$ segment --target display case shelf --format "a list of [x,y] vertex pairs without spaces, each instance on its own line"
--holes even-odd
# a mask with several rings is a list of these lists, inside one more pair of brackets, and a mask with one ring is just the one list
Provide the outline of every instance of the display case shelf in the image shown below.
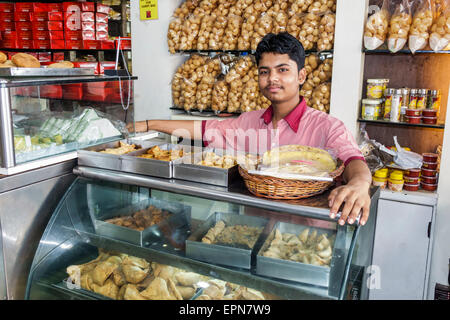
[[403,122],[394,122],[383,120],[367,120],[359,118],[357,122],[368,123],[379,124],[393,126],[415,127],[421,128],[430,128],[441,129],[445,129],[445,124],[434,124],[436,125],[430,124],[425,124],[421,123],[419,124],[415,124]]
[[171,107],[170,110],[181,111],[189,115],[202,116],[207,117],[214,116],[223,117],[238,116],[242,114],[243,113],[233,112],[231,113],[226,111],[218,112],[210,110],[205,110],[201,111],[197,109],[192,109],[188,111],[182,108],[178,107]]
[[[363,49],[363,52],[367,54],[390,54],[394,55],[399,54],[413,54],[410,49],[404,49],[397,51],[399,52],[393,53],[387,49],[377,49],[373,50]],[[442,50],[438,51],[428,50],[417,50],[414,54],[450,54],[450,50]]]

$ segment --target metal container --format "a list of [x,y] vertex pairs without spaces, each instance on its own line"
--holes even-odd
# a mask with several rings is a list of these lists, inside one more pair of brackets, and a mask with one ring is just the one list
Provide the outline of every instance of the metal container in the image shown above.
[[28,68],[14,67],[12,68],[0,68],[0,77],[28,77],[47,76],[45,77],[54,76],[87,76],[94,75],[94,68]]
[[[94,227],[96,233],[103,236],[132,243],[141,246],[147,246],[152,243],[168,240],[172,244],[172,237],[175,233],[178,238],[180,234],[185,236],[182,242],[187,238],[190,228],[191,207],[179,203],[153,199],[148,199],[132,205],[115,210],[110,210],[103,212],[97,212],[94,210],[90,210],[90,214]],[[106,222],[105,220],[124,216],[129,216],[138,211],[148,208],[150,205],[172,213],[166,220],[140,231]]]
[[[345,267],[345,232],[343,228],[338,226],[337,232],[334,230],[318,228],[281,222],[277,222],[267,238],[264,244],[256,256],[256,273],[262,275],[280,279],[295,281],[324,287],[328,287],[334,283],[333,279],[339,279],[339,276]],[[289,233],[298,235],[306,228],[318,231],[318,234],[326,233],[330,236],[336,233],[336,238],[334,242],[333,249],[332,258],[329,266],[319,266],[286,260],[267,257],[262,255],[270,245],[277,229],[282,233]]]
[[[220,186],[228,186],[239,177],[238,166],[237,164],[229,169],[210,167],[202,165],[197,165],[208,151],[204,151],[173,161],[173,176],[175,179],[179,179],[203,183]],[[219,156],[223,156],[226,151],[215,149],[211,152],[213,152]]]
[[[146,148],[138,151],[132,152],[125,155],[121,157],[122,165],[121,170],[125,172],[140,174],[164,178],[173,178],[173,161],[166,161],[153,159],[143,158],[139,158],[139,156],[147,153],[150,148]],[[172,150],[183,149],[183,151],[188,153],[191,151],[191,147],[182,145],[163,144],[158,146],[163,150]]]
[[223,220],[226,226],[241,225],[246,225],[252,227],[260,227],[265,228],[268,223],[268,219],[252,216],[215,212],[186,240],[186,256],[191,258],[216,264],[237,267],[246,269],[250,269],[256,253],[264,241],[264,228],[252,249],[246,249],[223,245],[209,244],[201,242],[208,230],[215,226],[218,221]]

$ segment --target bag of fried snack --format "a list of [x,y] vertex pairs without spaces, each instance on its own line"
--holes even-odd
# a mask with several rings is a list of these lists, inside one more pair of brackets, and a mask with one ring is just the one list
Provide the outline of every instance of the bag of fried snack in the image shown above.
[[438,10],[438,15],[434,23],[431,28],[431,32],[429,42],[429,44],[432,50],[435,51],[445,50],[446,48],[450,46],[450,0],[443,0],[442,4]]
[[364,40],[364,45],[366,49],[370,50],[374,50],[381,46],[385,42],[388,31],[389,23],[389,0],[383,0],[383,4],[380,10],[368,17],[365,27]]
[[388,49],[394,53],[402,49],[406,43],[408,39],[408,35],[412,21],[411,8],[411,3],[407,0],[402,0],[396,7],[395,11],[391,18],[390,23],[388,41]]
[[409,34],[409,39],[408,44],[411,51],[413,53],[424,48],[428,42],[430,29],[433,23],[434,14],[433,10],[433,6],[431,0],[420,0],[415,12]]

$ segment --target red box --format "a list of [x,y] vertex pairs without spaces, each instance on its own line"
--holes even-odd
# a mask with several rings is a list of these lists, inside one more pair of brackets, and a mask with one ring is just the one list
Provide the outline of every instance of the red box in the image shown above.
[[33,2],[16,2],[15,5],[15,12],[32,12],[33,10]]
[[75,68],[89,68],[94,69],[94,74],[97,75],[98,75],[98,70],[99,72],[98,65],[100,63],[96,62],[73,62]]
[[80,2],[63,2],[63,12],[81,12],[81,6]]
[[95,22],[91,21],[83,21],[82,24],[82,30],[85,31],[96,31],[95,28]]
[[63,13],[61,12],[48,12],[48,20],[51,21],[63,21]]
[[56,62],[64,61],[65,60],[64,57],[64,52],[53,52],[53,61]]
[[63,7],[62,3],[50,3],[46,4],[48,5],[48,10],[49,14],[51,12],[63,12]]
[[97,12],[104,13],[104,14],[108,14],[110,10],[110,7],[109,6],[98,3],[97,4]]
[[67,31],[67,29],[64,33],[65,37],[65,40],[71,40],[73,41],[78,40],[82,40],[82,31]]
[[108,24],[106,23],[96,23],[95,27],[97,32],[104,32],[108,33]]
[[[65,43],[65,48],[68,49],[82,49],[83,47],[82,40],[67,40],[66,38]],[[56,41],[58,41],[57,39]]]
[[15,23],[13,22],[6,22],[0,21],[0,31],[12,31],[16,30],[15,27]]
[[33,30],[33,39],[36,40],[49,40],[50,38],[49,31],[45,31]]
[[64,40],[64,32],[62,31],[49,31],[49,39],[52,40]]
[[46,12],[31,12],[33,13],[29,13],[30,19],[31,22],[42,21],[48,21],[48,13]]
[[1,31],[2,37],[2,39],[7,40],[13,40],[17,39],[17,32],[15,31],[3,31],[2,33]]
[[100,49],[115,49],[115,45],[114,40],[101,40],[100,43]]
[[[34,45],[33,40],[24,40],[18,39],[17,42],[17,48],[22,49],[34,49]],[[31,54],[30,52],[29,54]]]
[[38,59],[41,63],[44,62],[50,62],[51,60],[51,56],[52,58],[51,52],[42,52],[38,53]]
[[65,49],[65,41],[63,40],[50,40],[50,48],[53,49]]
[[[121,38],[120,42],[120,49],[125,50],[131,50],[131,39],[129,38]],[[118,43],[119,43],[117,39],[116,40],[116,47],[118,47],[119,46]]]
[[83,97],[83,92],[82,83],[79,83],[75,84],[66,84],[62,85],[62,96],[64,99],[77,100],[81,100]]
[[45,12],[45,13],[49,11],[49,8],[47,3],[35,2],[33,2],[33,12]]
[[19,40],[33,40],[33,32],[31,31],[26,31],[18,30],[20,31],[16,31],[16,38]]
[[12,12],[7,13],[3,12],[0,12],[0,17],[1,21],[9,22],[13,22],[14,20],[14,13]]
[[83,49],[91,50],[95,50],[99,49],[99,41],[95,40],[83,40]]
[[96,101],[101,102],[110,101],[112,96],[113,96],[113,89],[109,88],[88,88],[90,89],[85,89],[83,93],[83,98],[88,101]]
[[0,12],[14,12],[14,3],[6,3],[2,2],[1,4],[0,2]]
[[62,85],[44,85],[42,86],[40,86],[40,96],[44,98],[62,99],[63,95]]
[[15,22],[15,30],[18,31],[30,31],[32,30],[32,26],[31,22]]
[[95,15],[96,23],[108,23],[108,15],[106,14],[101,13],[97,12]]
[[47,25],[48,30],[53,31],[62,31],[64,30],[63,25],[63,21],[49,21],[48,20]]
[[81,21],[84,22],[95,22],[95,16],[94,12],[82,12],[81,15]]
[[14,20],[17,22],[30,22],[30,13],[28,12],[23,12],[15,11],[14,16]]
[[81,30],[81,20],[79,14],[78,16],[75,14],[71,14],[71,16],[67,17],[65,17],[64,24],[64,26],[65,30],[77,31]]
[[96,40],[96,35],[94,31],[82,31],[82,40]]
[[106,32],[96,32],[96,40],[107,40],[108,38],[108,33]]
[[32,30],[35,31],[48,31],[48,22],[46,21],[38,21],[40,22],[35,22],[31,24],[32,26]]
[[50,44],[50,40],[33,40],[33,45],[34,49],[49,49],[51,48]]
[[81,10],[87,12],[85,11],[90,12],[94,12],[95,10],[95,3],[93,2],[82,2],[81,5]]
[[115,68],[115,62],[113,61],[102,61],[98,63],[99,69],[98,73],[100,74],[104,74],[104,70],[114,70]]
[[13,40],[1,40],[1,47],[4,48],[13,49],[17,48],[17,40],[15,39]]

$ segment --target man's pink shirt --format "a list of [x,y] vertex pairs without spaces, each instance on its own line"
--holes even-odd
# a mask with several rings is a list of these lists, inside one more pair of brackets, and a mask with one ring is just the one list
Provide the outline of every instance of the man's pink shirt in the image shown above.
[[266,151],[278,146],[293,144],[315,147],[327,150],[336,157],[341,159],[346,165],[353,159],[365,160],[354,138],[344,125],[342,121],[323,112],[307,107],[305,100],[302,98],[298,106],[283,119],[278,122],[278,128],[274,130],[272,122],[273,112],[272,106],[265,110],[252,111],[244,113],[237,118],[222,120],[202,120],[202,131],[204,144],[208,147],[262,154]]

